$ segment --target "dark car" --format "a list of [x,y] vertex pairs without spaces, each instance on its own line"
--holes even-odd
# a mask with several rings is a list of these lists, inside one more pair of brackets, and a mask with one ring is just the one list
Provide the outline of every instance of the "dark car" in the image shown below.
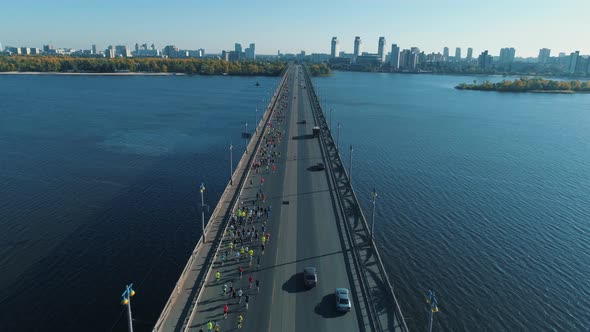
[[304,276],[304,285],[307,287],[313,287],[317,285],[317,272],[316,268],[312,267],[306,267],[303,272]]
[[319,171],[325,170],[325,165],[323,163],[319,163],[316,165],[316,169]]

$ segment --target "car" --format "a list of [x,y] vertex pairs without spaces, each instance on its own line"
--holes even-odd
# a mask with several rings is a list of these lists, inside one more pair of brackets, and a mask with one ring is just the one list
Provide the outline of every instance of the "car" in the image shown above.
[[336,302],[336,310],[339,311],[343,312],[347,312],[351,310],[351,305],[349,295],[350,293],[348,289],[344,288],[336,288],[335,290]]
[[312,287],[317,286],[318,279],[317,278],[317,269],[314,267],[306,267],[303,272],[304,278],[304,285],[307,287]]
[[323,163],[319,163],[316,165],[316,169],[319,171],[325,170],[325,165]]

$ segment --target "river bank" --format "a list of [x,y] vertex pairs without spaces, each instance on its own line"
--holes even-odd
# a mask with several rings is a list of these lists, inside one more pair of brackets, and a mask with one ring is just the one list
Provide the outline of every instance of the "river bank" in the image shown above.
[[161,73],[139,72],[117,72],[107,73],[85,72],[24,72],[19,72],[13,71],[11,72],[0,72],[0,75],[65,75],[76,76],[80,75],[89,76],[175,76],[177,75],[181,76],[185,76],[185,73]]

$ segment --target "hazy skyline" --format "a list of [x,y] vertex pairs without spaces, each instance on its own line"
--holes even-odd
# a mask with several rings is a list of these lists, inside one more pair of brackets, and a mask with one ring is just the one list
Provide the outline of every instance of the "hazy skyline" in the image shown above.
[[89,49],[93,43],[102,50],[111,44],[132,46],[136,43],[155,43],[158,48],[171,44],[184,49],[204,48],[208,54],[232,49],[235,41],[245,45],[256,42],[257,54],[296,53],[303,50],[309,53],[329,53],[331,37],[336,36],[340,39],[340,51],[352,52],[354,36],[361,36],[363,43],[362,51],[377,52],[378,37],[386,36],[388,52],[392,43],[398,44],[402,49],[416,46],[427,53],[441,52],[446,45],[454,55],[454,47],[461,47],[465,57],[467,47],[473,47],[475,56],[485,49],[497,56],[501,47],[515,47],[517,57],[537,56],[540,48],[550,48],[553,56],[560,52],[572,52],[578,50],[583,54],[590,54],[590,41],[586,36],[590,23],[585,16],[590,10],[590,1],[559,2],[552,0],[529,0],[482,2],[459,0],[443,3],[432,0],[424,0],[419,3],[377,0],[365,1],[317,1],[303,0],[280,4],[267,0],[245,1],[233,0],[213,2],[191,3],[185,0],[153,1],[128,0],[123,2],[108,0],[83,2],[70,0],[52,2],[39,0],[10,2],[3,5],[3,14],[0,20],[0,41],[2,45],[39,47],[50,42],[56,46]]

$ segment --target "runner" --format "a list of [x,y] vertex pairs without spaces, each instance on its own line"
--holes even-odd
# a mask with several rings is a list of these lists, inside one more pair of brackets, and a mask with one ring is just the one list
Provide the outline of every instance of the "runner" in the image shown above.
[[261,262],[261,258],[262,257],[258,256],[257,261],[257,268],[260,268]]
[[249,295],[246,294],[245,297],[245,305],[247,311],[249,307]]
[[221,274],[218,270],[215,275],[217,283],[218,282],[220,282]]
[[237,328],[240,329],[242,328],[243,320],[243,316],[240,314],[238,317],[238,319]]
[[243,292],[242,289],[239,289],[237,295],[238,293],[238,297],[239,299],[238,304],[240,304],[242,299]]
[[224,314],[224,319],[227,319],[227,317],[229,309],[228,304],[226,303],[223,308]]
[[227,293],[228,288],[227,284],[224,284],[222,287],[223,294],[224,296],[228,294]]
[[240,266],[238,269],[239,270],[240,278],[241,280],[243,273],[243,267]]
[[256,285],[257,293],[259,293],[260,282],[261,281],[257,279],[256,281]]
[[212,320],[211,322],[210,320],[207,324],[207,326],[208,332],[212,332],[213,326]]
[[252,275],[250,275],[249,280],[249,288],[251,289],[253,285],[254,280]]

